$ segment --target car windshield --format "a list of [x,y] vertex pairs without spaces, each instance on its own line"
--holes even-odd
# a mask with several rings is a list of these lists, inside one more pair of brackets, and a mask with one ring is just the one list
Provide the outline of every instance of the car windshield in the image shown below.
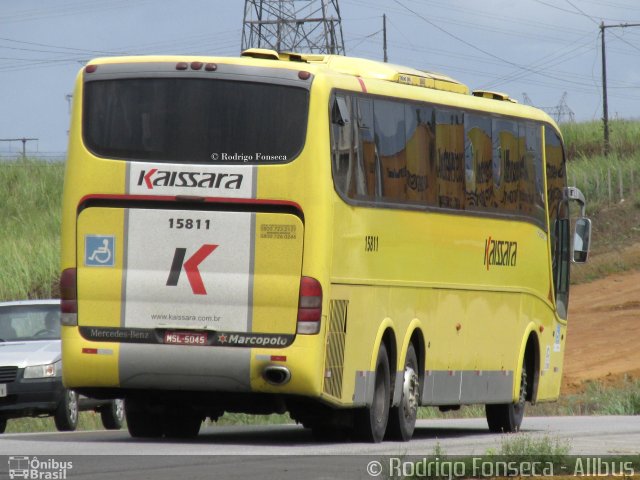
[[8,342],[13,341],[22,341],[45,340],[60,339],[60,310],[59,306],[55,304],[49,305],[30,305],[26,305],[0,306],[0,341]]

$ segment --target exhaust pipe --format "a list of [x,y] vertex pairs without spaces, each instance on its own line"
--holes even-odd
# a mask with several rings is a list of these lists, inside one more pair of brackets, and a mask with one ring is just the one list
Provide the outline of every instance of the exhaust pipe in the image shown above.
[[288,368],[281,366],[267,366],[263,371],[263,377],[267,383],[275,386],[279,386],[284,385],[289,382],[291,378],[291,374]]

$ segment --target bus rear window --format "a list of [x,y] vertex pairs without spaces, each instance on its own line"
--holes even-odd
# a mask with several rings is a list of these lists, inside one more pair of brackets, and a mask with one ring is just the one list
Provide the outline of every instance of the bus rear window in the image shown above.
[[85,84],[84,97],[83,135],[86,146],[98,156],[117,159],[163,161],[178,163],[281,163],[292,160],[302,150],[306,131],[308,104],[308,92],[304,89],[284,85],[205,79],[142,78],[90,81]]

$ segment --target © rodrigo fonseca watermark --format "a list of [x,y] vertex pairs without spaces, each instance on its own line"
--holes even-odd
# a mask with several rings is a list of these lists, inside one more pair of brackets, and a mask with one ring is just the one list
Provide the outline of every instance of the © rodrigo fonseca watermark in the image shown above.
[[568,462],[559,464],[548,460],[543,461],[523,458],[519,460],[507,459],[503,460],[485,457],[468,457],[457,459],[426,458],[409,460],[405,458],[392,457],[382,461],[375,460],[367,463],[366,472],[370,477],[395,478],[433,478],[447,480],[467,478],[488,478],[517,476],[522,477],[552,477],[556,475],[583,477],[605,476],[610,477],[629,477],[635,475],[634,461],[596,457],[572,457]]
[[259,152],[251,153],[237,153],[213,152],[210,157],[213,161],[236,162],[244,163],[253,162],[286,162],[289,158],[285,155],[272,155]]
[[62,461],[51,458],[41,459],[37,457],[21,456],[8,456],[8,466],[10,479],[20,478],[38,480],[63,480],[69,478],[67,475],[69,470],[73,469],[73,461]]

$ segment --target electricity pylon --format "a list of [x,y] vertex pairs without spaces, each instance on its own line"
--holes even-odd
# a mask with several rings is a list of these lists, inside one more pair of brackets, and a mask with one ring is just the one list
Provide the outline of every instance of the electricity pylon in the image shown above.
[[279,52],[288,51],[304,53],[331,54],[345,54],[338,0],[245,0],[245,4],[241,50],[252,48],[272,49]]

